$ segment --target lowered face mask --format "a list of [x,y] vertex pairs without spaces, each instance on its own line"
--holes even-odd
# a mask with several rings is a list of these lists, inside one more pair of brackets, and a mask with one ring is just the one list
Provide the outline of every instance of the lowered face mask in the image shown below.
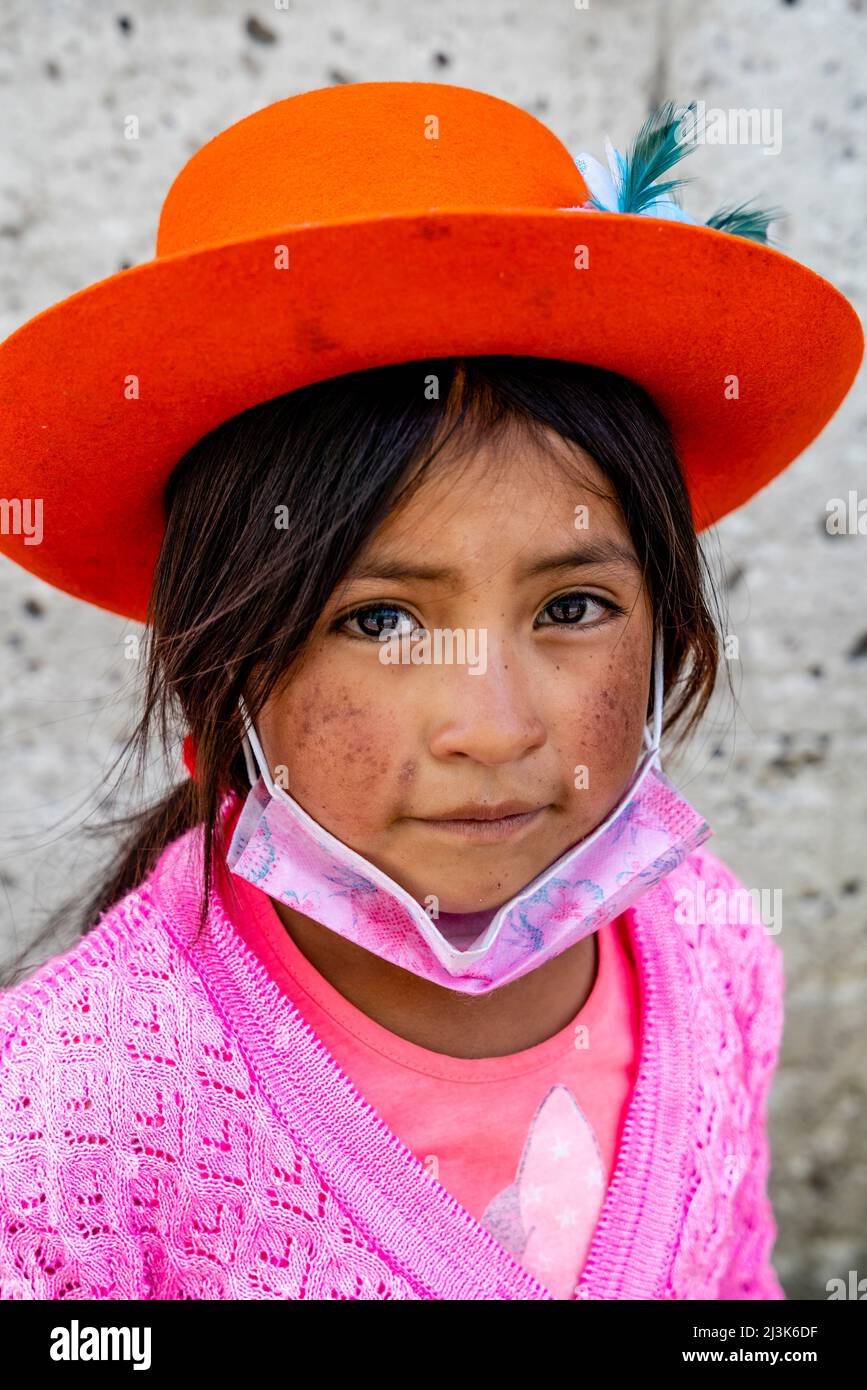
[[472,995],[486,994],[527,974],[617,917],[714,833],[701,816],[678,792],[659,765],[663,680],[661,635],[655,645],[653,731],[644,730],[645,749],[627,790],[605,820],[499,908],[464,915],[428,912],[396,881],[322,827],[282,788],[273,783],[261,745],[242,699],[240,705],[247,732],[243,745],[251,788],[234,831],[227,857],[229,869],[274,898],[384,960],[450,990]]

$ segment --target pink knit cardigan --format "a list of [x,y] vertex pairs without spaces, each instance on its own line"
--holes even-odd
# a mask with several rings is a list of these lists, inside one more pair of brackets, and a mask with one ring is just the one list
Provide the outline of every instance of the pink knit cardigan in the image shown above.
[[[0,996],[0,1297],[50,1299],[551,1299],[552,1295],[435,1179],[366,1102],[237,933],[218,880],[205,932],[193,942],[200,899],[200,827],[175,839],[143,882],[109,909],[85,937]],[[725,865],[703,846],[626,913],[642,988],[641,1059],[613,1174],[574,1297],[582,1299],[784,1299],[769,1258],[777,1231],[767,1194],[766,1102],[781,1037],[783,977],[780,948],[761,925],[684,925],[675,920],[676,891],[741,887]]]

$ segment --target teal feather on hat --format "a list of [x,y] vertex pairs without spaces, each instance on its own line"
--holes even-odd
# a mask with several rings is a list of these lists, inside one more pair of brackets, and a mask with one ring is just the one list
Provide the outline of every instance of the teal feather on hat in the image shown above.
[[694,103],[680,109],[670,100],[654,110],[642,125],[625,156],[606,139],[607,169],[589,153],[578,154],[575,161],[591,196],[581,209],[642,214],[711,227],[769,245],[768,225],[787,215],[781,208],[750,209],[747,202],[718,209],[704,224],[685,214],[674,192],[690,180],[679,177],[658,181],[695,147],[690,140]]

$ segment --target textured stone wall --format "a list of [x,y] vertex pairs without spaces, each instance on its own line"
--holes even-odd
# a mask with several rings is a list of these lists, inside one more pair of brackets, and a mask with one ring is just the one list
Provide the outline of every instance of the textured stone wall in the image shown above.
[[[570,149],[602,152],[606,132],[622,148],[657,101],[701,99],[709,106],[780,111],[783,146],[770,157],[755,143],[701,148],[691,157],[685,206],[698,217],[745,197],[787,208],[783,249],[831,280],[864,311],[865,276],[867,4],[862,0],[786,3],[775,0],[618,0],[448,3],[298,0],[287,12],[265,3],[41,3],[7,0],[0,15],[0,335],[77,289],[152,256],[160,202],[179,167],[210,136],[262,105],[297,91],[339,82],[378,79],[440,80],[479,88],[512,100],[546,121]],[[825,503],[855,487],[867,497],[864,445],[867,408],[860,379],[826,431],[779,480],[717,528],[708,547],[728,595],[728,630],[740,639],[739,660],[730,664],[737,701],[720,696],[685,756],[668,765],[717,831],[713,847],[751,887],[782,890],[787,1016],[783,1052],[771,1100],[772,1194],[779,1225],[776,1264],[789,1296],[821,1300],[828,1277],[867,1272],[867,1141],[864,1096],[867,876],[867,537],[828,535]],[[0,955],[25,942],[64,895],[83,886],[109,849],[83,833],[83,821],[126,800],[102,782],[134,722],[140,674],[123,652],[133,624],[76,602],[3,559],[0,563],[0,762]],[[136,779],[157,792],[166,774],[157,761]],[[121,122],[131,112],[141,118],[141,139],[125,141]]]

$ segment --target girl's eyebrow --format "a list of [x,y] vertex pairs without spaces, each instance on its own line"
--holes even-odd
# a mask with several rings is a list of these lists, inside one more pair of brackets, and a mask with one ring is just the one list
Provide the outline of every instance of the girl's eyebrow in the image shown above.
[[[555,571],[594,565],[640,571],[639,561],[631,547],[613,539],[586,541],[580,546],[565,551],[543,556],[516,571],[517,579],[524,579]],[[368,579],[424,582],[461,581],[463,576],[455,569],[384,556],[367,562],[362,561],[347,574],[347,582]]]

